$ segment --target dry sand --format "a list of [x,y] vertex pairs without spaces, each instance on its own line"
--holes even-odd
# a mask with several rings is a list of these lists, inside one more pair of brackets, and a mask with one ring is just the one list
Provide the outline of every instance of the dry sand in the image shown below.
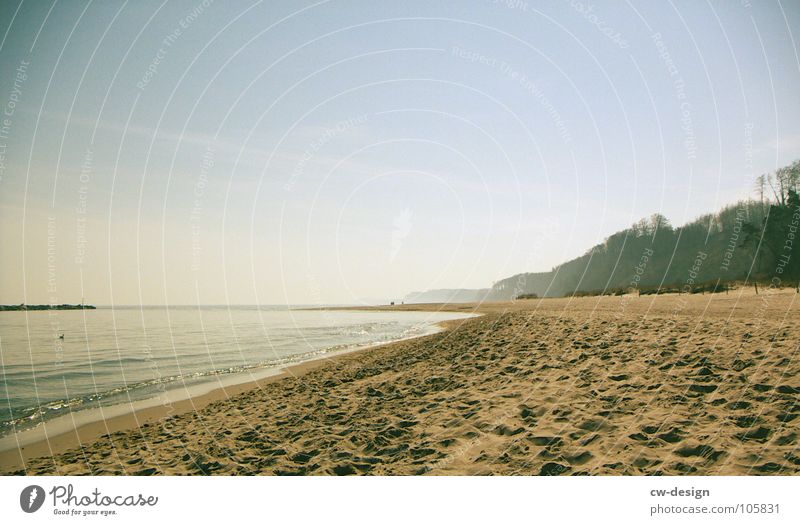
[[[156,411],[138,422],[134,415],[110,428],[129,428],[99,437],[102,428],[65,435],[51,456],[46,442],[0,455],[2,473],[55,474],[535,474],[596,475],[641,474],[800,474],[800,360],[800,296],[792,291],[767,291],[757,296],[747,289],[728,294],[532,300],[481,305],[482,318],[448,322],[448,332],[380,347],[292,369],[286,378],[273,379],[189,403],[187,413],[163,419]],[[472,311],[476,305],[405,305],[392,308]]]

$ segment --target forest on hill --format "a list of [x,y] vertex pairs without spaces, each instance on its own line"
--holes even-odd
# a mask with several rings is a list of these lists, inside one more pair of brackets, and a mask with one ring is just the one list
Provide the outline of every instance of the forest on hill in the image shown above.
[[756,182],[756,199],[741,201],[713,214],[705,215],[686,225],[674,228],[664,216],[656,214],[610,236],[602,243],[589,249],[584,255],[561,264],[548,272],[519,274],[496,282],[487,296],[487,300],[507,300],[523,296],[553,297],[573,295],[618,294],[637,290],[642,293],[717,291],[725,289],[733,283],[753,283],[775,287],[797,286],[800,281],[800,241],[797,237],[800,224],[800,160],[759,178]]

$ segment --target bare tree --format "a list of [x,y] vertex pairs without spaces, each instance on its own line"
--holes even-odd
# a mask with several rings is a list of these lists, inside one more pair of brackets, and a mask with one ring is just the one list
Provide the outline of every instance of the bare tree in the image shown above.
[[782,206],[785,204],[785,193],[783,185],[784,179],[781,172],[783,168],[776,170],[776,172],[768,177],[768,182],[776,201],[776,203]]
[[791,165],[782,167],[776,170],[770,181],[770,185],[778,203],[784,207],[787,203],[790,192],[797,192],[800,179],[800,161],[794,161]]
[[756,191],[759,196],[762,212],[764,211],[766,189],[768,176],[765,174],[760,174],[756,179],[755,185]]

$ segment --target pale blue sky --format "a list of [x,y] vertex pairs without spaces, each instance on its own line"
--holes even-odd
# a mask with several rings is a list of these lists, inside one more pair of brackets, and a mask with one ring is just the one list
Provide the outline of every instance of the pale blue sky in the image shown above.
[[97,304],[276,303],[341,303],[396,299],[413,289],[483,287],[520,271],[548,270],[643,216],[661,212],[677,225],[751,194],[753,177],[800,157],[800,65],[798,58],[800,7],[791,2],[579,2],[565,1],[361,2],[357,1],[303,2],[42,2],[0,3],[0,103],[8,110],[0,196],[3,250],[0,303],[86,300]]

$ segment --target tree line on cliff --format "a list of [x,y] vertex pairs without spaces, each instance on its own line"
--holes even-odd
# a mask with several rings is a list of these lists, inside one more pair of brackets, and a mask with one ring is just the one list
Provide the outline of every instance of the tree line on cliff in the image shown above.
[[522,296],[551,297],[594,294],[618,294],[636,291],[643,293],[721,291],[736,283],[777,287],[798,286],[800,277],[800,160],[790,165],[758,177],[756,183],[756,198],[740,201],[716,213],[703,216],[683,226],[673,227],[665,217],[659,214],[641,220],[624,230],[613,234],[581,256],[556,266],[549,272],[519,274],[496,282],[487,295],[488,300],[506,300]]

